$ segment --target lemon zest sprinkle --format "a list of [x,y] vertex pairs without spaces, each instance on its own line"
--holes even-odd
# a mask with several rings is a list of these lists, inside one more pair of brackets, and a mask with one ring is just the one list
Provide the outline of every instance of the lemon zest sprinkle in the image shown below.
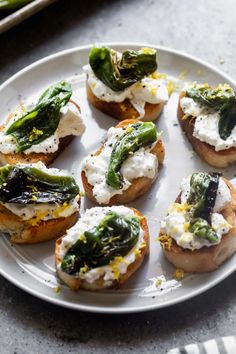
[[173,276],[176,280],[180,281],[181,280],[185,277],[185,273],[184,270],[180,269],[177,268],[174,273]]
[[60,287],[62,286],[56,286],[58,287],[54,287],[53,289],[56,294],[59,294],[60,293],[62,288]]
[[155,53],[156,52],[155,49],[147,47],[143,47],[142,49],[141,47],[141,51],[145,54],[151,54],[151,55]]
[[169,96],[172,94],[175,89],[175,86],[172,80],[169,80],[167,84],[167,89]]
[[[38,225],[39,222],[43,220],[42,219],[46,216],[48,212],[46,211],[44,212],[40,212],[36,213],[35,218],[33,218],[29,221],[32,226],[34,226]],[[33,195],[32,199],[34,197]]]
[[184,71],[180,72],[179,76],[179,80],[184,81],[186,79],[187,71],[186,70],[182,70]]
[[156,281],[155,285],[158,287],[159,286],[162,284],[162,279],[158,278]]
[[38,139],[42,134],[43,136],[43,131],[38,129],[35,127],[33,127],[32,131],[30,133],[29,137],[29,141],[31,142]]
[[141,249],[146,247],[146,242],[144,240],[139,247]]
[[166,234],[161,234],[158,238],[158,239],[160,242],[162,247],[170,251],[172,246],[173,239],[171,238],[172,237]]
[[149,78],[150,78],[158,80],[159,79],[165,79],[167,78],[167,74],[163,73],[155,72],[151,74],[150,73]]

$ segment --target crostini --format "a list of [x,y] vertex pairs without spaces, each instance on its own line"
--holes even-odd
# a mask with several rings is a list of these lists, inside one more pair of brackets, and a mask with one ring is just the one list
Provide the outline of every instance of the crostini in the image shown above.
[[101,205],[113,205],[130,203],[145,193],[151,186],[157,176],[159,168],[163,162],[164,158],[164,146],[155,126],[152,122],[143,122],[135,120],[126,120],[121,122],[115,127],[110,128],[107,133],[107,139],[103,145],[93,154],[89,155],[84,161],[82,167],[82,180],[85,192],[90,200]]
[[178,113],[177,113],[179,122],[189,141],[198,155],[210,165],[215,167],[222,168],[236,162],[236,96],[234,90],[226,84],[211,88],[207,83],[202,85],[194,83],[195,84],[188,85],[184,91],[180,93],[179,100]]
[[69,175],[67,171],[55,169],[56,168],[47,169],[41,161],[35,164],[27,164],[6,165],[0,168],[0,232],[9,234],[13,243],[29,244],[36,243],[53,239],[60,237],[65,233],[67,229],[75,224],[78,218],[80,200],[79,187],[73,177]]
[[56,241],[55,260],[58,277],[69,286],[73,290],[83,289],[92,290],[100,290],[113,287],[118,287],[124,283],[141,265],[145,256],[149,250],[149,232],[146,219],[137,210],[123,206],[114,206],[110,207],[95,207],[87,210],[73,227],[67,231],[66,235]]
[[106,47],[95,47],[91,49],[89,57],[89,64],[83,68],[87,76],[87,96],[90,103],[99,110],[111,116],[120,120],[124,120],[132,118],[147,121],[152,121],[156,120],[162,111],[165,104],[168,100],[168,84],[165,75],[157,73],[156,49],[144,48],[137,51],[130,50],[120,53]]
[[15,112],[10,114],[5,120],[0,127],[0,164],[30,163],[35,163],[41,160],[45,165],[49,165],[68,144],[72,141],[73,137],[81,135],[84,131],[85,127],[81,117],[80,108],[71,98],[72,92],[71,85],[64,81],[58,83],[47,88],[37,100],[33,99],[34,102],[30,101],[25,103],[21,102],[20,105]]
[[161,223],[161,229],[159,239],[165,256],[175,266],[187,272],[192,272],[197,273],[214,271],[224,262],[236,252],[236,225],[235,221],[236,203],[236,189],[229,181],[215,173],[206,173],[198,172],[183,180],[181,187],[181,191],[175,203],[171,204],[168,211],[168,214]]

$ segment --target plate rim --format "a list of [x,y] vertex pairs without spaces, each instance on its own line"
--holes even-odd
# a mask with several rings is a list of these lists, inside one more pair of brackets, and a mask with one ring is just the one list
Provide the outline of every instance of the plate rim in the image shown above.
[[[166,307],[172,306],[181,303],[201,294],[214,287],[232,274],[236,270],[236,266],[228,269],[228,270],[211,281],[203,285],[197,289],[191,291],[182,297],[161,302],[154,302],[153,304],[142,306],[133,306],[116,308],[92,305],[77,304],[64,300],[58,298],[54,298],[30,288],[30,286],[23,284],[4,270],[0,269],[0,274],[6,279],[22,290],[40,299],[56,305],[71,309],[93,313],[114,314],[136,313],[155,310]],[[103,45],[113,47],[123,46],[152,47],[163,52],[178,56],[190,60],[203,66],[222,77],[236,87],[236,80],[233,79],[227,74],[225,72],[204,60],[200,59],[193,55],[174,49],[168,47],[146,42],[118,41],[120,42],[99,42],[99,45]],[[6,86],[25,73],[42,64],[51,60],[78,52],[89,49],[95,44],[85,44],[87,45],[77,46],[54,53],[33,62],[20,70],[11,76],[0,85],[0,94]]]

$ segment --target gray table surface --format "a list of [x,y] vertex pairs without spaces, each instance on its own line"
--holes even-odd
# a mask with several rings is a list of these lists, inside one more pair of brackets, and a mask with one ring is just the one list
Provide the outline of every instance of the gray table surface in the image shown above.
[[[171,0],[93,0],[62,0],[51,7],[15,28],[0,37],[0,83],[22,68],[43,57],[60,50],[97,41],[142,41],[154,43],[185,51],[209,62],[234,77],[236,68],[235,51],[236,51],[235,0],[200,0],[196,1],[186,0],[179,1]],[[89,314],[60,308],[37,299],[20,290],[0,276],[0,353],[34,354],[57,353],[71,353],[75,354],[92,353],[154,353],[163,354],[172,347],[200,340],[200,342],[212,337],[235,334],[236,298],[235,288],[236,274],[234,274],[210,291],[187,302],[169,308],[147,313],[117,316]]]

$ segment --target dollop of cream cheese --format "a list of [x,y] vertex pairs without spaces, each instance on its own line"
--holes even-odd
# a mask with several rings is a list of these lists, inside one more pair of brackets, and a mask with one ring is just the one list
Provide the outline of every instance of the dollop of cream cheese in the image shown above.
[[[107,213],[111,211],[116,213],[122,216],[130,215],[134,215],[134,211],[128,207],[122,206],[114,206],[110,207],[95,207],[87,210],[74,226],[68,230],[66,236],[62,240],[60,248],[60,258],[63,259],[63,258],[70,247],[74,245],[78,239],[83,238],[84,232],[92,228],[97,226],[104,218]],[[118,279],[120,275],[125,274],[129,265],[135,261],[138,254],[140,254],[140,249],[145,246],[144,241],[144,232],[140,226],[140,231],[137,243],[124,257],[117,257],[106,266],[98,267],[90,270],[85,273],[79,275],[80,278],[85,280],[91,284],[101,277],[103,278],[105,287],[109,287],[114,279]],[[58,266],[60,269],[60,264]]]
[[140,177],[147,177],[151,179],[155,177],[158,167],[158,160],[155,155],[150,152],[152,147],[152,146],[141,148],[127,158],[123,163],[120,171],[123,177],[123,188],[117,190],[109,186],[106,182],[106,177],[112,151],[116,142],[124,132],[126,128],[117,128],[111,127],[107,133],[107,140],[104,144],[103,149],[99,155],[92,154],[85,159],[83,163],[82,169],[85,173],[88,180],[89,184],[93,186],[93,194],[99,204],[106,204],[114,195],[123,193],[123,191],[129,188],[133,180]]
[[[27,204],[28,205],[13,203],[6,203],[0,202],[0,204],[25,221],[28,220],[33,226],[38,224],[42,220],[47,220],[65,217],[68,217],[79,210],[78,200],[79,202],[79,196],[77,196],[70,201],[62,204],[56,203],[45,203],[39,204],[35,203]],[[30,166],[41,170],[44,172],[53,176],[69,176],[68,171],[60,170],[56,168],[52,168],[48,169],[41,161],[37,163],[32,164],[24,165],[28,167]]]
[[166,103],[168,100],[168,90],[167,88],[168,84],[166,79],[162,78],[153,78],[152,74],[148,77],[145,77],[140,81],[134,84],[122,91],[116,92],[111,89],[96,77],[90,65],[89,64],[83,67],[84,72],[87,74],[87,82],[93,93],[97,97],[101,100],[108,102],[117,102],[122,103],[125,99],[129,99],[134,108],[136,109],[139,114],[139,118],[142,118],[145,114],[145,103],[157,104],[162,103]]
[[222,178],[220,178],[215,205],[211,217],[211,225],[218,237],[218,239],[214,244],[205,239],[199,238],[189,231],[190,223],[189,206],[187,202],[190,190],[190,176],[189,178],[185,178],[181,184],[181,203],[175,203],[171,204],[168,210],[168,214],[161,223],[161,232],[173,238],[180,247],[193,250],[202,248],[203,246],[210,247],[220,243],[223,235],[229,232],[232,227],[219,212],[226,208],[231,202],[231,195],[229,190]]
[[[214,243],[210,242],[206,239],[199,238],[189,231],[190,222],[189,221],[189,213],[186,205],[182,204],[175,203],[170,206],[168,210],[168,214],[161,223],[161,232],[173,238],[180,247],[193,250],[199,249],[205,246],[210,247],[214,245],[219,244],[223,235],[229,232],[231,226],[224,218],[222,214],[216,213],[212,213],[211,218],[211,226],[215,231],[219,239]],[[183,208],[186,206],[186,209]]]
[[186,116],[191,116],[195,117],[194,125],[193,136],[203,142],[207,143],[212,146],[214,146],[216,152],[217,151],[226,150],[236,146],[236,125],[233,129],[230,136],[225,140],[222,139],[219,134],[218,128],[220,117],[219,113],[212,110],[208,109],[201,105],[200,105],[191,98],[187,97],[183,97],[180,101],[180,105],[183,111]]
[[[81,117],[80,111],[78,109],[72,102],[68,102],[60,111],[60,119],[59,124],[55,132],[51,136],[47,138],[43,141],[38,144],[33,145],[29,148],[24,151],[25,154],[38,153],[52,153],[58,150],[59,144],[59,140],[64,137],[71,135],[78,136],[82,135],[85,130],[85,126]],[[22,116],[26,111],[33,108],[32,104],[21,105],[14,114],[11,114],[3,124],[4,130],[0,132],[0,152],[4,154],[16,153],[17,146],[16,139],[11,135],[6,135],[5,133],[11,124]]]

